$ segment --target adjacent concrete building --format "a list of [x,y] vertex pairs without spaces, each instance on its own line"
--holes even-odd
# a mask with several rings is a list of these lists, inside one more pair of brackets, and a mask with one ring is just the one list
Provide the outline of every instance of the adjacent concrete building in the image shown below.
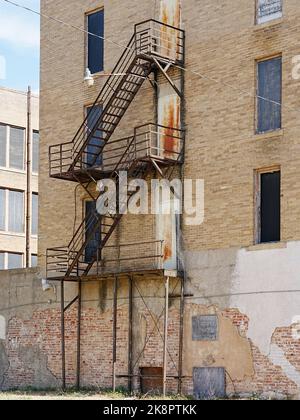
[[[28,114],[28,93],[4,88],[0,88],[0,270],[22,268],[26,267],[26,260],[29,261],[29,267],[37,265],[38,206],[38,182],[39,160],[39,97],[31,94],[31,110]],[[28,115],[30,115],[30,138],[27,137]],[[28,140],[30,144],[31,157],[28,157]],[[31,173],[28,180],[27,173],[30,163]],[[27,216],[29,219],[27,228]]]
[[[112,387],[125,386],[132,390],[180,392],[206,398],[235,394],[300,395],[299,323],[300,291],[299,279],[300,265],[299,182],[298,71],[295,56],[299,56],[300,10],[298,1],[260,0],[220,1],[172,0],[150,1],[127,0],[122,2],[90,0],[72,1],[55,0],[51,2],[41,1],[44,14],[88,29],[95,37],[43,17],[41,38],[41,142],[39,263],[43,273],[22,277],[22,293],[27,304],[25,317],[15,307],[21,300],[21,295],[1,311],[7,323],[2,346],[2,387],[15,386],[21,373],[23,384]],[[115,180],[120,169],[127,171],[129,179],[161,179],[204,180],[204,204],[202,186],[199,190],[198,224],[191,224],[191,215],[129,214],[117,217],[110,210],[100,218],[95,208],[103,179]],[[50,282],[48,294],[41,296],[37,279],[42,277]],[[5,282],[11,288],[7,294],[15,296],[17,285],[6,278]],[[32,354],[40,361],[40,372],[31,368]],[[10,343],[18,339],[18,349],[13,350]],[[31,286],[38,294],[30,295]]]

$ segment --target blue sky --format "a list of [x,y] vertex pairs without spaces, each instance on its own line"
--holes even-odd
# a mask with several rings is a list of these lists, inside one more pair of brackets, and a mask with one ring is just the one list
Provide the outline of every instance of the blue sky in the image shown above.
[[[21,90],[26,90],[28,85],[31,85],[33,91],[38,93],[39,85],[39,16],[18,8],[0,0],[0,85],[11,88]],[[40,0],[15,0],[15,2],[39,11]],[[5,75],[3,69],[5,63]]]

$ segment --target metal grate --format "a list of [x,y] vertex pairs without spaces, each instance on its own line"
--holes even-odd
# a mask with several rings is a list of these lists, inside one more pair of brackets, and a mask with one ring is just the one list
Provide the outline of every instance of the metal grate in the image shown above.
[[258,18],[261,19],[270,17],[277,14],[282,13],[282,0],[259,0],[258,3]]

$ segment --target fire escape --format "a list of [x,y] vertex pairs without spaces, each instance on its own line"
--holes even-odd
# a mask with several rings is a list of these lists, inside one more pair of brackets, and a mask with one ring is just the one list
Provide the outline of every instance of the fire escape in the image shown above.
[[[129,179],[146,179],[154,170],[163,178],[171,178],[176,167],[184,163],[184,130],[180,127],[169,127],[151,123],[133,129],[132,136],[113,140],[112,136],[129,107],[145,81],[149,81],[156,90],[156,83],[150,74],[161,74],[172,87],[183,103],[183,71],[179,69],[184,63],[184,31],[154,20],[149,20],[135,25],[134,33],[125,50],[72,141],[50,147],[49,152],[50,177],[73,182],[81,185],[95,204],[102,193],[97,188],[97,183],[103,179],[118,180],[121,171],[125,171]],[[132,306],[132,294],[133,282],[130,271],[139,271],[164,273],[164,262],[163,241],[147,242],[114,246],[109,243],[123,216],[122,208],[126,206],[134,193],[130,193],[124,202],[117,202],[117,211],[109,211],[104,215],[100,215],[95,209],[87,214],[66,247],[47,249],[47,279],[61,282],[62,378],[63,388],[66,387],[65,313],[78,302],[77,378],[77,387],[80,388],[80,331],[82,282],[92,278],[115,278],[114,290],[113,373],[113,388],[115,388],[117,375],[115,371],[117,342],[116,322],[118,274],[128,274],[129,282],[129,300]],[[65,307],[64,282],[78,283],[78,295]],[[167,351],[166,338],[167,332],[165,328],[164,345],[164,393],[167,376]],[[132,388],[133,373],[132,368],[132,353],[129,349],[128,387]],[[87,260],[85,251],[94,240],[96,234],[98,238],[97,245]],[[167,312],[169,292],[169,278],[166,282],[165,317],[165,327],[167,322]],[[177,72],[181,78],[181,87],[171,79],[170,72]],[[182,284],[180,297],[183,311],[184,288]],[[182,375],[179,371],[178,378],[181,383]],[[132,307],[128,310],[132,317]],[[97,111],[101,104],[101,112]],[[179,359],[179,366],[183,363]]]

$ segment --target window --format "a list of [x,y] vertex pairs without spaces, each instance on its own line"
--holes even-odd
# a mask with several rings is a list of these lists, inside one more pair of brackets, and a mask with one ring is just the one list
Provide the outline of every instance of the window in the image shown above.
[[0,125],[0,166],[2,167],[6,167],[6,155],[7,133],[7,127],[3,125]]
[[272,59],[258,62],[258,68],[257,72],[258,76],[258,84],[257,91],[258,95],[257,108],[257,132],[260,133],[281,129],[281,119],[282,111],[281,113],[282,93],[282,57],[277,57]]
[[0,270],[4,270],[5,268],[5,254],[2,252],[0,252]]
[[271,20],[276,19],[282,17],[282,0],[257,0],[257,23],[259,24],[267,22]]
[[33,235],[37,235],[38,233],[38,195],[37,193],[33,193],[32,196],[32,211],[31,230],[31,234]]
[[12,253],[8,253],[7,265],[7,269],[16,269],[23,268],[23,255],[21,254]]
[[6,190],[2,189],[0,189],[0,231],[5,231],[6,229]]
[[98,37],[104,37],[104,10],[100,10],[87,16],[87,26],[89,32],[98,36],[88,35],[88,67],[92,74],[94,74],[103,71],[104,67],[104,40]]
[[281,176],[280,169],[272,172],[268,172],[258,173],[258,188],[257,211],[257,215],[258,243],[263,243],[276,242],[280,241],[281,237]]
[[24,233],[24,192],[20,191],[3,189],[0,188],[0,230],[8,232],[17,233]]
[[23,254],[19,253],[12,253],[1,251],[0,254],[0,270],[14,269],[18,269],[23,268]]
[[[98,217],[100,217],[96,211],[96,202],[92,201],[85,201],[85,212],[88,222],[86,226],[85,233],[87,238],[92,234],[95,225],[98,221]],[[100,227],[94,234],[94,236],[88,243],[85,250],[85,262],[89,263],[96,257],[98,248],[100,244],[101,238]]]
[[25,130],[20,128],[16,128],[10,127],[9,150],[9,164],[10,168],[22,170],[24,170],[24,152],[25,134]]
[[[91,138],[87,147],[87,155],[86,162],[87,166],[101,166],[102,162],[102,155],[100,154],[103,145],[105,141],[98,138],[103,136],[97,131],[97,136]],[[87,126],[88,134],[91,132],[102,113],[103,109],[101,105],[97,105],[93,107],[86,107],[87,121]]]
[[38,259],[37,255],[33,254],[31,256],[31,267],[37,267],[38,263]]
[[39,169],[39,132],[35,131],[33,132],[32,145],[32,172],[37,173],[38,173]]
[[8,218],[8,231],[16,233],[24,233],[24,193],[19,191],[9,190],[9,195]]

